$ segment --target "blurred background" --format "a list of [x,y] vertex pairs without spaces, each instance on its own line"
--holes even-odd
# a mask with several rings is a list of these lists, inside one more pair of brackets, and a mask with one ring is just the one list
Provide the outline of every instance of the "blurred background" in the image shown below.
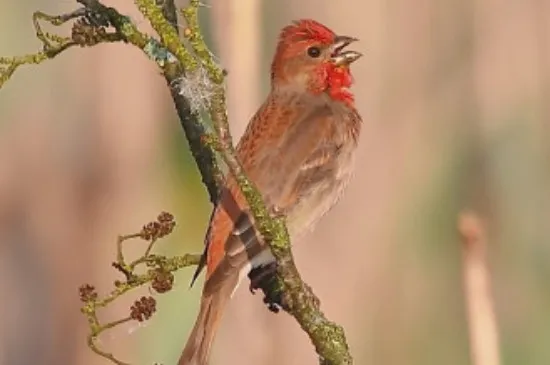
[[[488,223],[489,256],[503,364],[550,364],[550,0],[422,0],[413,2],[401,0],[279,0],[212,0],[200,15],[212,49],[228,72],[229,113],[234,137],[238,137],[269,90],[269,67],[279,29],[296,18],[315,18],[339,33],[359,37],[356,49],[366,55],[353,68],[357,106],[364,119],[356,176],[343,200],[312,235],[294,249],[297,263],[305,280],[314,288],[328,317],[344,326],[357,364],[470,364],[466,314],[461,278],[461,249],[456,230],[457,213],[466,208],[475,209]],[[87,281],[104,293],[118,276],[111,268],[117,234],[136,232],[162,210],[171,211],[178,221],[175,233],[156,247],[163,254],[200,252],[211,207],[189,153],[163,78],[140,51],[122,43],[72,50],[37,67],[22,67],[0,91],[0,297],[0,365],[109,363],[89,351],[85,342],[87,325],[79,310],[78,287]],[[267,312],[259,294],[253,297],[243,285],[231,303],[214,347],[212,364],[316,364],[316,357],[308,339],[291,316]],[[195,318],[202,280],[189,291],[192,268],[177,273],[175,291],[156,296],[158,312],[146,325],[127,324],[101,337],[101,346],[133,364],[174,364]],[[0,56],[11,56],[33,52],[39,48],[30,18],[35,9],[55,14],[73,10],[77,5],[71,0],[0,1]],[[149,291],[134,292],[100,315],[105,320],[126,316],[131,302]],[[151,29],[129,0],[104,1],[130,15],[142,29]],[[142,252],[145,243],[130,243],[129,252]]]

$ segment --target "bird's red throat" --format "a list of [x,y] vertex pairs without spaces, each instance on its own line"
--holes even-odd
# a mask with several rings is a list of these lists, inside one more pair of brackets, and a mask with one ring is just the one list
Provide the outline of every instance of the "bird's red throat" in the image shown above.
[[349,105],[352,105],[354,102],[354,97],[349,89],[353,82],[353,78],[351,74],[350,70],[348,66],[337,66],[331,63],[327,65],[326,75],[327,79],[328,94],[335,100],[338,100],[344,102]]
[[349,106],[354,106],[354,96],[349,89],[352,85],[354,80],[353,79],[349,66],[338,66],[330,62],[326,62],[319,70],[319,80],[323,80],[323,81],[313,86],[311,92],[320,93],[326,92],[333,100],[343,102]]

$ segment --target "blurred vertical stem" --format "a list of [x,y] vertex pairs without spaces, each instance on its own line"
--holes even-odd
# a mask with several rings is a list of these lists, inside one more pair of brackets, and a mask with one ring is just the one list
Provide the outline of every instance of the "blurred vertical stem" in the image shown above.
[[471,357],[473,365],[500,365],[500,355],[497,323],[494,308],[489,271],[486,257],[488,246],[486,230],[478,216],[471,212],[465,212],[460,215],[458,223],[458,229],[462,243],[463,259],[463,276],[464,294],[467,310],[467,318],[469,329],[469,336]]

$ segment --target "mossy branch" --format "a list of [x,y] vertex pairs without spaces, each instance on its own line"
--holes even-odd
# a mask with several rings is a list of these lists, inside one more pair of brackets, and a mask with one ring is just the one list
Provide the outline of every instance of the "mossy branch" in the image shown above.
[[69,38],[62,37],[43,31],[41,26],[40,21],[44,21],[56,26],[63,24],[68,21],[84,15],[83,8],[71,13],[58,16],[52,16],[38,11],[33,14],[33,22],[37,38],[42,42],[43,50],[35,53],[22,56],[12,57],[0,57],[0,89],[19,67],[26,64],[38,64],[50,58],[52,58],[66,49],[76,44]]
[[[236,156],[228,123],[224,83],[225,72],[214,60],[210,51],[203,38],[198,20],[199,0],[192,0],[180,11],[187,24],[182,33],[187,45],[181,41],[173,0],[133,0],[141,13],[148,19],[159,36],[159,40],[140,31],[130,19],[113,8],[104,6],[97,0],[75,0],[84,7],[72,13],[57,16],[35,13],[34,20],[37,36],[43,45],[43,50],[32,55],[9,58],[0,58],[0,87],[10,78],[18,67],[24,64],[35,64],[56,56],[72,46],[92,46],[99,43],[120,41],[132,44],[142,50],[161,70],[170,89],[175,106],[191,150],[213,203],[217,202],[223,176],[217,163],[216,156],[226,164],[235,177],[248,203],[255,222],[262,236],[269,244],[277,260],[278,284],[281,288],[286,310],[294,317],[313,342],[322,364],[352,364],[352,360],[342,327],[329,321],[320,310],[320,302],[309,287],[302,281],[293,259],[289,236],[283,217],[274,215],[266,207],[260,194],[245,174]],[[95,341],[98,335],[108,329],[133,319],[144,320],[153,313],[155,304],[148,298],[143,298],[133,306],[130,316],[103,325],[97,320],[96,309],[103,307],[131,289],[160,280],[159,275],[165,279],[175,270],[198,263],[199,257],[195,255],[171,258],[150,255],[151,250],[158,237],[146,237],[143,232],[120,237],[117,246],[117,258],[114,264],[115,268],[124,274],[125,281],[116,283],[114,291],[100,299],[92,286],[81,287],[81,296],[85,303],[82,310],[88,319],[91,328],[88,342],[92,350],[118,364],[124,364],[111,355],[98,348]],[[207,108],[215,129],[214,133],[208,132],[208,128],[199,118],[197,109],[178,86],[184,80],[192,79],[196,75],[205,75],[204,82],[200,87],[207,89],[208,100],[202,105]],[[132,238],[149,239],[149,246],[142,257],[127,264],[122,253],[123,242]],[[38,20],[57,26],[76,18],[70,39],[42,31]],[[136,269],[142,264],[150,268],[146,273],[136,273]],[[160,216],[156,223],[162,224]]]

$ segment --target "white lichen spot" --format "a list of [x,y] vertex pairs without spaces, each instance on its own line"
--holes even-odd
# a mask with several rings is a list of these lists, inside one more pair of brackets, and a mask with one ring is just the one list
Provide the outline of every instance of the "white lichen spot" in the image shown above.
[[208,74],[204,67],[198,67],[198,69],[194,72],[176,80],[173,86],[178,89],[180,95],[189,100],[191,108],[193,112],[199,112],[209,108],[210,104],[210,99],[213,93],[214,85],[208,76]]

